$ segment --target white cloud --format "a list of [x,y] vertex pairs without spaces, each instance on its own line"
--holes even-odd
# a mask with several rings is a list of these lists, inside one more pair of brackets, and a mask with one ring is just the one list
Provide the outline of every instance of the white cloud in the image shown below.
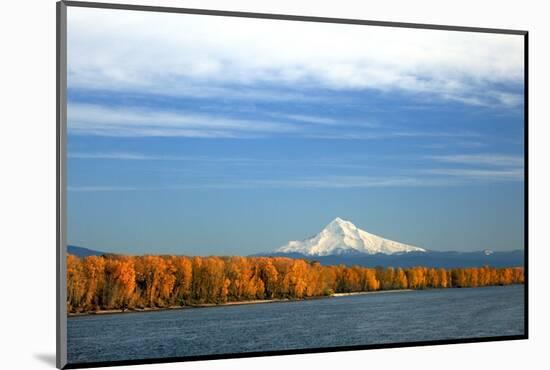
[[422,172],[428,174],[438,176],[443,176],[459,178],[465,181],[524,181],[524,157],[517,155],[513,155],[482,153],[484,154],[475,154],[428,156],[426,158],[449,165],[452,164],[469,166],[469,168],[443,168],[423,170]]
[[290,133],[300,130],[298,126],[285,123],[256,120],[233,119],[205,114],[144,109],[131,107],[108,107],[90,104],[68,103],[68,127],[70,133],[103,136],[133,137],[152,136],[221,138],[252,137],[276,133]]
[[416,93],[426,93],[467,104],[482,105],[518,106],[522,101],[522,95],[494,87],[503,83],[521,84],[523,80],[523,40],[521,36],[350,25],[283,21],[82,8],[68,8],[68,80],[70,88],[87,88],[135,91],[172,95],[258,99],[294,99],[289,94],[297,98],[311,99],[311,94],[273,92],[265,87],[287,85],[304,88],[400,90]]
[[[486,166],[486,168],[446,168],[426,169],[410,167],[406,170],[394,168],[391,174],[381,175],[337,175],[299,176],[271,178],[224,178],[222,182],[217,178],[199,177],[199,180],[191,180],[187,183],[145,187],[137,186],[86,185],[69,187],[69,191],[78,192],[151,191],[171,191],[201,189],[237,189],[260,188],[341,189],[381,187],[417,187],[464,186],[482,183],[515,182],[524,181],[523,159],[520,157],[496,154],[479,154],[475,155],[458,155],[421,157],[416,159],[429,159],[448,164],[460,164],[474,166]],[[122,152],[69,153],[69,158],[87,159],[189,161],[196,163],[221,163],[225,166],[230,165],[258,165],[263,168],[278,165],[292,167],[297,165],[316,166],[335,166],[355,171],[360,170],[378,171],[378,169],[369,165],[318,160],[314,162],[290,160],[232,157],[222,158],[213,158],[206,156],[177,156]],[[402,157],[381,157],[380,159],[399,159]]]
[[314,124],[327,125],[333,125],[338,124],[338,121],[334,119],[323,117],[307,115],[293,114],[272,114],[277,117],[282,117],[291,120],[308,123]]
[[69,186],[67,191],[74,192],[109,192],[118,191],[122,192],[131,191],[137,191],[144,190],[144,188],[128,186]]
[[450,182],[444,179],[432,179],[408,177],[379,177],[357,176],[325,176],[323,177],[314,177],[283,179],[250,179],[245,181],[235,180],[212,183],[202,183],[179,185],[143,187],[101,186],[77,186],[69,187],[69,191],[78,192],[132,191],[170,191],[201,189],[237,189],[260,188],[307,188],[328,189],[351,188],[387,187],[430,186],[436,186],[451,185]]
[[102,159],[125,160],[156,160],[179,161],[189,161],[196,160],[196,157],[175,156],[155,155],[149,155],[140,153],[122,152],[68,152],[68,158],[79,159]]
[[472,155],[447,155],[433,156],[427,157],[439,162],[474,165],[497,166],[509,166],[511,167],[524,165],[524,160],[522,156],[495,154],[476,154]]
[[444,181],[431,179],[410,177],[384,177],[362,176],[326,176],[324,177],[294,178],[290,179],[276,179],[248,181],[249,184],[257,186],[266,187],[311,188],[357,188],[380,187],[411,186],[430,186],[448,184]]
[[231,164],[239,165],[254,164],[261,164],[261,165],[278,163],[291,164],[294,162],[292,161],[277,159],[264,159],[241,157],[219,157],[199,156],[195,155],[189,156],[174,155],[154,154],[149,154],[133,152],[68,152],[68,158],[75,159],[95,159],[141,161],[184,161],[197,163],[199,162],[220,163],[224,165]]
[[422,171],[428,174],[449,176],[461,178],[465,180],[504,181],[523,181],[524,177],[524,170],[521,168],[514,168],[512,169],[504,169],[500,170],[490,169],[486,170],[476,169],[431,169]]
[[106,186],[81,186],[69,187],[69,191],[82,192],[127,191],[169,191],[207,189],[237,189],[270,188],[321,189],[340,189],[386,187],[425,187],[462,186],[483,183],[492,183],[506,181],[523,181],[523,171],[519,169],[511,170],[481,170],[459,169],[434,169],[421,171],[414,176],[330,176],[281,178],[240,180],[234,179],[221,181],[199,183],[175,184],[167,186],[136,187]]
[[[382,130],[373,124],[342,120],[335,120],[315,116],[275,114],[278,120],[256,119],[241,119],[209,114],[203,114],[192,112],[119,106],[113,107],[92,104],[74,103],[68,102],[68,129],[71,134],[119,137],[183,137],[206,138],[256,138],[283,135],[290,137],[305,137],[315,139],[371,140],[408,137],[421,138],[444,137],[479,137],[478,133],[467,131],[405,131],[389,126]],[[307,124],[316,120],[318,124]],[[265,115],[270,116],[268,111]]]

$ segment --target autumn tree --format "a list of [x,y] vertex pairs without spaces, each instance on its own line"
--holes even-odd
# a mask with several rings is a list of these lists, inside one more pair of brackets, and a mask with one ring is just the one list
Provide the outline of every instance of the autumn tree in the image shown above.
[[100,297],[102,298],[105,281],[104,282],[105,274],[105,260],[103,257],[95,256],[89,256],[82,260],[83,271],[84,271],[86,282],[86,291],[83,304],[83,308],[87,310],[99,310],[102,304]]
[[260,278],[263,282],[264,286],[265,296],[266,298],[270,299],[274,298],[277,292],[278,281],[279,277],[279,273],[273,263],[272,259],[268,258],[260,258]]
[[292,297],[301,298],[303,297],[305,292],[306,286],[306,279],[307,263],[303,260],[294,260],[291,265],[290,270],[285,278],[287,280],[287,284],[289,288],[289,293]]
[[189,258],[185,257],[171,257],[171,265],[173,266],[175,273],[175,278],[173,296],[173,304],[184,305],[189,301],[191,295],[192,273],[192,264]]
[[398,268],[395,273],[393,286],[391,287],[394,289],[407,289],[408,287],[408,281],[405,273],[402,268]]
[[319,262],[281,257],[196,257],[172,256],[96,256],[80,258],[69,254],[67,258],[67,308],[69,312],[85,312],[103,309],[125,309],[151,307],[168,307],[172,305],[215,304],[231,301],[292,298],[298,299],[342,293],[394,289],[409,289],[472,287],[494,285],[524,284],[524,272],[522,267],[496,268],[492,267],[440,269],[418,266],[406,268],[369,268],[358,266],[322,266]]
[[66,264],[67,272],[66,271],[67,279],[67,303],[68,311],[73,312],[77,312],[83,308],[83,297],[85,296],[87,283],[86,276],[83,270],[82,261],[78,258],[72,255],[68,255]]

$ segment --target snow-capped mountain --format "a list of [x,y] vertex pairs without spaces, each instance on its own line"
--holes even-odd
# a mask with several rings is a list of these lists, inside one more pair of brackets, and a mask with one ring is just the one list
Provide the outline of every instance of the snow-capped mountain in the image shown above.
[[287,244],[277,249],[275,253],[297,253],[309,256],[320,256],[339,255],[352,253],[375,254],[380,253],[390,255],[411,252],[426,252],[425,249],[389,240],[367,232],[358,228],[351,222],[337,217],[331,222],[318,234],[308,239],[301,241],[291,241]]

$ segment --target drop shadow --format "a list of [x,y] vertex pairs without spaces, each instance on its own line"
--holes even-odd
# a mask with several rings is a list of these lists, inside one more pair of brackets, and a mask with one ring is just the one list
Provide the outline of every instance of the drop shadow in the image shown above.
[[56,355],[51,353],[45,353],[47,354],[41,353],[43,354],[34,354],[34,357],[38,360],[52,367],[56,367]]

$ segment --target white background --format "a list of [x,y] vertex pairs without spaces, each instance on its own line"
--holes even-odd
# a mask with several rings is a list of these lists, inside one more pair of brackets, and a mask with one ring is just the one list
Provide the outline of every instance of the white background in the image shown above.
[[[53,368],[55,361],[55,74],[55,2],[51,0],[13,1],[2,4],[0,32],[2,50],[0,87],[2,91],[0,145],[1,175],[0,190],[0,262],[0,366],[5,369],[20,368],[30,369]],[[307,355],[273,357],[142,366],[134,369],[254,369],[307,368],[330,369],[347,367],[427,369],[540,368],[548,365],[547,352],[550,342],[549,275],[548,270],[550,241],[545,210],[550,209],[548,191],[550,184],[548,173],[548,90],[550,66],[550,24],[542,1],[468,0],[453,1],[429,0],[344,1],[290,0],[249,1],[245,0],[135,1],[129,3],[334,17],[499,28],[524,29],[530,31],[530,203],[530,340],[523,341],[454,345]]]

